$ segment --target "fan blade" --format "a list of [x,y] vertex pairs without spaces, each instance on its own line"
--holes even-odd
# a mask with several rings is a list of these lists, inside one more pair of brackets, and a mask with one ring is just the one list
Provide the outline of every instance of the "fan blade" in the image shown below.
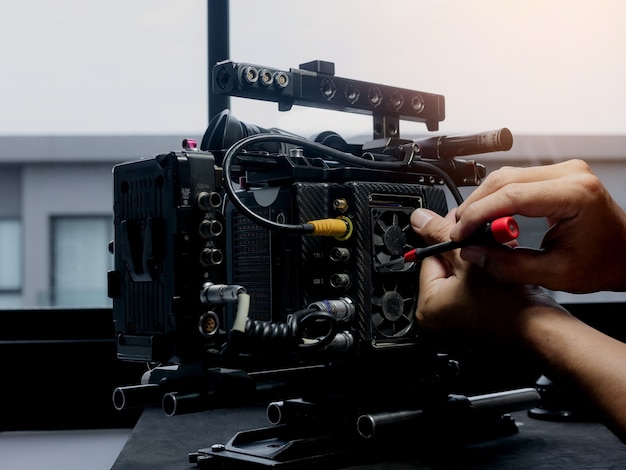
[[381,236],[377,234],[373,234],[372,238],[375,246],[384,246],[384,242]]

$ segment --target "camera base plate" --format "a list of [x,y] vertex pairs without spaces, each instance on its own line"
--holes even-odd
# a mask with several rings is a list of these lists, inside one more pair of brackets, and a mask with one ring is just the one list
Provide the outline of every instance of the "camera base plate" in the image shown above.
[[204,470],[227,469],[297,469],[320,468],[321,463],[335,468],[343,464],[352,465],[364,462],[385,461],[392,455],[396,458],[403,455],[412,460],[419,455],[423,457],[442,450],[475,442],[486,441],[517,434],[518,426],[509,414],[476,413],[434,414],[426,413],[426,419],[399,421],[383,435],[368,439],[358,436],[353,427],[344,425],[347,421],[338,421],[335,425],[327,423],[322,426],[309,422],[298,422],[294,424],[283,424],[238,432],[225,444],[216,444],[189,454],[189,462]]

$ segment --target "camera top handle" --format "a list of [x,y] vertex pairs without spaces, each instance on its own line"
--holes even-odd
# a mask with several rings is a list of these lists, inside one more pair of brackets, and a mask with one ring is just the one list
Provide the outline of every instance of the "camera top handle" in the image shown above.
[[334,75],[334,63],[316,60],[300,65],[298,69],[291,68],[288,72],[269,67],[230,61],[219,62],[213,67],[212,80],[212,92],[219,95],[227,95],[260,100],[277,102],[280,111],[289,111],[294,104],[305,106],[371,115],[373,116],[373,139],[399,137],[399,120],[405,120],[425,123],[429,131],[437,131],[440,123],[445,117],[445,103],[444,96],[435,94],[338,77]]

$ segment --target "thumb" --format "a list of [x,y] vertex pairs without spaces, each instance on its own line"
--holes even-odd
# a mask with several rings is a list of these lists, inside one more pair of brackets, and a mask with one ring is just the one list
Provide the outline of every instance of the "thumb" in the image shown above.
[[410,221],[414,231],[418,235],[428,244],[437,243],[450,240],[449,234],[454,222],[450,220],[445,219],[436,213],[427,209],[416,209],[411,215]]

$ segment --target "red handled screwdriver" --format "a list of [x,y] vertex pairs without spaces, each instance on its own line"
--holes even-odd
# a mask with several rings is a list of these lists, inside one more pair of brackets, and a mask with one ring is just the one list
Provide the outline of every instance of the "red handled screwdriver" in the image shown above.
[[404,262],[413,262],[421,260],[429,256],[437,255],[450,250],[470,245],[482,245],[508,242],[517,238],[519,234],[519,227],[516,221],[513,217],[508,216],[496,219],[491,222],[486,224],[480,229],[472,235],[464,240],[457,242],[449,241],[436,244],[421,248],[412,249],[403,255]]

